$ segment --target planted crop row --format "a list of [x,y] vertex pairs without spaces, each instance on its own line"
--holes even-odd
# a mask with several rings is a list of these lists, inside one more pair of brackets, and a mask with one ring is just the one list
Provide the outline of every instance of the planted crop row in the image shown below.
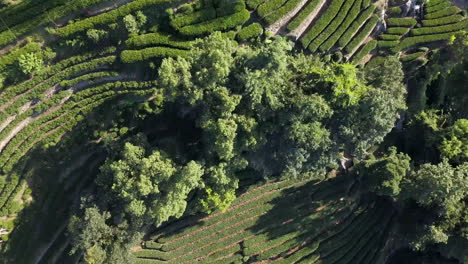
[[148,46],[155,45],[163,45],[176,48],[185,49],[190,49],[193,42],[191,41],[183,41],[176,38],[172,36],[159,33],[148,33],[150,34],[138,35],[130,38],[126,41],[126,45],[131,48],[135,48]]
[[396,51],[397,52],[410,47],[424,43],[446,40],[451,39],[449,38],[458,32],[453,32],[451,33],[447,33],[437,34],[418,36],[405,38],[395,47],[394,51]]
[[319,47],[320,51],[324,52],[327,51],[332,48],[347,29],[360,13],[361,9],[362,0],[355,0],[353,5],[343,22],[329,38]]
[[347,45],[344,49],[347,53],[353,53],[358,47],[369,35],[375,27],[379,19],[375,14],[374,16],[373,16],[369,19],[359,33],[353,37],[352,41],[349,43]]
[[145,9],[149,6],[159,4],[169,3],[173,0],[135,0],[118,8],[102,14],[93,17],[87,18],[65,26],[56,30],[58,34],[64,37],[67,37],[78,32],[84,31],[95,27],[101,25],[107,24],[115,21],[127,15],[140,10]]
[[453,15],[441,18],[426,20],[422,20],[422,23],[424,27],[428,27],[435,26],[445,25],[459,22],[460,21],[465,18],[461,15],[457,14],[458,15]]
[[194,36],[205,35],[210,33],[214,31],[222,31],[230,29],[243,24],[250,18],[250,12],[244,8],[242,11],[233,14],[197,24],[190,25],[182,27],[179,32],[183,35],[190,36]]
[[97,71],[99,72],[88,73],[90,74],[85,74],[69,80],[64,80],[60,82],[60,86],[65,87],[72,87],[76,85],[81,82],[86,81],[92,82],[94,79],[108,77],[114,77],[119,75],[119,73],[118,72],[108,71]]
[[216,18],[216,9],[213,7],[206,7],[204,9],[190,13],[186,14],[181,14],[171,17],[170,25],[175,29],[178,30],[184,26],[185,26],[202,22]]
[[399,59],[403,62],[408,62],[418,58],[426,54],[426,52],[422,51],[420,52],[416,52],[402,57]]
[[173,48],[163,47],[152,47],[139,50],[126,50],[122,51],[121,56],[121,61],[124,63],[133,63],[143,61],[154,58],[161,57],[183,57],[187,55],[187,51]]
[[273,12],[270,12],[267,16],[263,17],[264,21],[268,24],[266,25],[271,25],[285,16],[297,6],[302,1],[300,0],[287,0],[286,4],[277,9]]
[[199,221],[197,225],[186,228],[179,232],[170,234],[166,234],[162,236],[155,235],[153,239],[157,238],[158,242],[163,243],[169,243],[178,241],[181,238],[189,234],[193,234],[201,231],[202,228],[209,226],[222,220],[237,215],[240,211],[244,211],[264,203],[279,195],[279,190],[291,185],[292,181],[284,181],[263,186],[248,192],[237,198],[226,212],[213,214]]
[[362,47],[361,48],[358,52],[354,54],[352,58],[352,62],[355,64],[359,64],[364,57],[377,47],[377,41],[375,40],[371,40]]
[[263,28],[260,24],[256,23],[253,23],[248,26],[243,28],[238,32],[237,36],[238,40],[243,41],[247,40],[248,39],[259,36],[263,34]]
[[348,14],[348,12],[351,8],[355,2],[359,2],[360,5],[360,1],[356,0],[349,0],[344,2],[344,3],[341,7],[339,12],[338,13],[335,17],[321,33],[309,44],[308,49],[313,52],[315,52],[321,44],[325,41],[336,31]]
[[59,18],[65,16],[70,13],[95,4],[102,0],[95,0],[91,1],[75,1],[66,2],[68,4],[56,7],[45,12],[43,9],[36,8],[31,9],[31,11],[37,13],[36,15],[32,15],[25,12],[20,12],[14,16],[23,17],[23,18],[17,21],[22,21],[22,23],[9,28],[6,30],[0,33],[0,45],[4,45],[9,43],[21,36],[32,31],[36,27],[49,23],[54,20]]
[[375,5],[371,5],[363,11],[350,26],[343,35],[342,34],[338,41],[338,45],[341,47],[345,47],[352,38],[358,31],[361,27],[373,13],[375,9]]
[[379,35],[379,38],[383,40],[399,40],[402,36],[400,35],[386,34],[383,34]]
[[447,8],[451,6],[451,2],[449,1],[444,1],[436,5],[425,7],[425,11],[427,15],[428,14],[442,10]]
[[430,0],[432,1],[427,1],[425,4],[426,9],[427,7],[431,7],[442,3],[448,1],[446,0]]
[[426,19],[434,19],[449,16],[454,15],[462,11],[457,7],[455,6],[450,6],[450,7],[439,11],[428,14],[427,14],[423,17]]
[[417,23],[416,19],[412,18],[388,18],[387,21],[388,26],[403,27],[411,27],[417,24]]
[[82,63],[96,56],[105,55],[110,53],[115,52],[115,48],[110,48],[101,52],[84,54],[84,55],[72,57],[64,60],[56,64],[49,67],[42,71],[31,79],[20,84],[13,86],[8,87],[4,89],[0,95],[0,106],[5,105],[9,100],[15,96],[25,92],[30,89],[36,85],[61,72],[66,68],[77,64]]
[[7,91],[15,91],[17,95],[21,95],[15,99],[12,97],[4,99],[8,100],[13,100],[2,112],[0,115],[0,122],[2,122],[9,116],[18,112],[18,109],[23,105],[32,100],[36,98],[41,98],[46,90],[59,82],[68,76],[82,72],[84,72],[95,69],[99,66],[112,64],[116,59],[115,55],[106,57],[95,59],[88,62],[77,64],[62,70],[58,73],[34,86],[24,85],[26,86],[19,86],[20,89],[13,89]]
[[425,27],[412,29],[411,34],[415,36],[422,35],[429,35],[433,34],[450,32],[462,30],[468,28],[468,19],[459,22],[458,23],[440,26],[430,27]]
[[406,34],[409,30],[409,28],[405,27],[389,27],[386,32],[386,33],[391,34],[403,35]]
[[288,1],[286,0],[268,0],[260,5],[257,10],[258,15],[262,18],[266,17],[269,14],[282,6]]
[[378,41],[378,47],[384,49],[393,48],[399,45],[400,41],[396,40],[385,40],[381,41]]
[[[19,132],[8,144],[0,154],[0,163],[4,172],[9,172],[20,158],[36,144],[40,141],[44,143],[54,143],[58,140],[57,136],[61,135],[72,128],[82,119],[81,115],[86,113],[96,106],[98,106],[101,102],[119,94],[119,90],[126,92],[137,91],[143,89],[149,89],[153,87],[153,82],[147,82],[141,83],[133,82],[115,82],[78,92],[72,95],[69,102],[48,114],[40,116]],[[52,129],[55,136],[50,136]],[[48,140],[43,141],[44,137]]]
[[291,20],[287,26],[288,31],[292,31],[299,27],[302,23],[307,17],[311,13],[315,10],[320,0],[310,0],[302,10],[297,14],[295,18]]
[[303,48],[307,48],[311,42],[313,40],[328,26],[338,13],[340,10],[342,6],[345,1],[343,0],[332,0],[332,2],[327,9],[313,25],[302,37],[300,40],[303,47]]

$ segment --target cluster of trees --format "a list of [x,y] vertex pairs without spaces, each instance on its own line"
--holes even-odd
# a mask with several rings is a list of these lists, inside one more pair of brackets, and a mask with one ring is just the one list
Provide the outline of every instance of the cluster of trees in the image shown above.
[[[129,257],[122,254],[148,226],[160,224],[188,213],[203,212],[226,209],[235,198],[239,173],[260,174],[265,178],[322,177],[327,169],[335,168],[341,152],[346,151],[364,157],[371,147],[381,142],[394,125],[400,110],[405,108],[404,99],[403,73],[398,57],[383,58],[362,71],[350,64],[326,63],[317,57],[291,53],[292,44],[280,37],[250,46],[240,46],[219,32],[193,42],[192,48],[185,57],[165,58],[159,67],[157,83],[159,103],[156,111],[147,111],[169,123],[175,123],[174,118],[183,119],[192,138],[189,143],[178,136],[180,128],[176,126],[168,132],[173,135],[152,144],[142,136],[132,138],[122,144],[109,143],[109,156],[96,180],[97,191],[85,198],[70,227],[75,249],[85,251],[86,259],[93,259],[94,263],[125,263]],[[187,151],[175,151],[186,144],[191,145]],[[165,142],[171,141],[171,148]]]

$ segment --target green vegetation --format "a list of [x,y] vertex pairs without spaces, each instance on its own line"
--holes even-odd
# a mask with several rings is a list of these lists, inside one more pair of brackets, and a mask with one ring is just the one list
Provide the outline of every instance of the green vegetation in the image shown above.
[[132,1],[0,0],[0,256],[0,264],[23,263],[153,264],[174,263],[314,263],[329,264],[465,263],[468,241],[468,121],[467,91],[468,42],[466,13],[447,0],[422,1],[422,12],[407,11],[402,1],[378,2],[367,0],[200,0],[185,2],[166,0],[136,0]]

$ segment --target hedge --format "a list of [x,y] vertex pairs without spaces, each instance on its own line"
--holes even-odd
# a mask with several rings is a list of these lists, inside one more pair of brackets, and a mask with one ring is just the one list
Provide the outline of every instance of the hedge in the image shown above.
[[300,40],[303,48],[307,48],[313,39],[314,39],[328,26],[338,13],[340,11],[341,7],[346,0],[332,0],[331,4],[329,5],[327,9],[319,18],[307,32],[302,36]]
[[18,37],[25,34],[31,32],[35,28],[42,25],[50,23],[51,20],[54,20],[67,15],[71,12],[87,7],[102,1],[103,0],[95,0],[91,1],[86,1],[85,5],[81,1],[77,1],[75,5],[71,5],[71,1],[66,5],[56,7],[45,12],[42,8],[35,8],[31,9],[31,13],[25,11],[23,12],[15,12],[13,15],[18,17],[18,20],[23,22],[20,24],[18,24],[0,33],[0,45],[4,45],[9,43],[13,41]]
[[392,7],[388,8],[386,13],[391,16],[397,16],[401,14],[402,12],[402,11],[401,7],[397,6],[398,7]]
[[427,7],[425,9],[426,14],[428,14],[442,10],[447,8],[451,6],[452,5],[450,1],[445,1],[436,5]]
[[389,27],[386,32],[386,33],[391,34],[403,35],[406,34],[409,30],[409,28],[405,27]]
[[362,0],[356,0],[353,5],[353,6],[348,13],[344,21],[332,35],[319,47],[320,51],[324,52],[327,51],[332,48],[343,34],[353,22],[360,13],[361,12],[361,8]]
[[375,40],[371,40],[362,47],[361,47],[359,51],[353,55],[352,60],[353,63],[355,64],[359,64],[362,59],[373,50],[377,47],[377,43],[379,43]]
[[396,46],[393,50],[396,52],[400,51],[407,48],[420,44],[425,43],[437,41],[447,40],[451,38],[451,36],[455,35],[457,32],[452,32],[450,33],[434,34],[430,35],[426,35],[411,37],[406,38],[401,41],[398,46]]
[[269,0],[260,5],[257,10],[258,15],[262,18],[266,17],[269,14],[282,6],[288,0]]
[[386,40],[382,41],[378,41],[378,44],[377,44],[379,48],[392,48],[397,46],[400,42],[401,41],[395,40]]
[[388,18],[387,20],[387,24],[388,26],[405,27],[411,27],[417,24],[417,23],[416,19],[412,18]]
[[312,1],[308,2],[306,6],[291,20],[287,26],[288,31],[292,31],[299,27],[302,23],[307,17],[308,15],[314,11],[320,1],[321,0],[310,0]]
[[99,72],[95,72],[79,76],[75,78],[67,80],[64,80],[60,82],[60,86],[65,87],[72,87],[80,83],[81,82],[86,81],[93,82],[93,80],[100,78],[110,77],[114,77],[119,76],[119,72],[107,71],[97,71]]
[[244,41],[253,37],[259,36],[262,35],[263,31],[263,27],[258,23],[253,23],[243,28],[238,32],[237,36],[238,40],[243,41]]
[[99,25],[108,24],[118,20],[129,14],[139,10],[144,9],[151,5],[169,3],[174,1],[172,0],[135,0],[118,8],[102,14],[92,17],[84,19],[57,29],[57,34],[58,34],[64,37],[67,37],[78,32],[84,31],[89,29],[94,28]]
[[181,28],[179,32],[183,35],[190,36],[197,36],[209,34],[214,31],[221,31],[230,29],[243,24],[250,18],[250,12],[245,9],[243,11],[227,16],[218,18],[208,21],[197,24],[186,26]]
[[133,63],[147,60],[152,58],[161,57],[179,57],[177,56],[183,57],[187,55],[187,51],[178,49],[163,47],[152,47],[139,50],[126,50],[122,51],[121,56],[121,61],[124,63]]
[[358,46],[359,45],[366,39],[375,27],[377,23],[379,20],[378,16],[374,15],[369,19],[358,34],[353,37],[352,41],[348,43],[344,49],[347,53],[351,53],[355,51]]
[[271,25],[285,16],[298,5],[301,1],[302,0],[288,0],[285,4],[274,12],[271,13],[264,17],[264,21],[268,24],[266,25]]
[[361,2],[357,0],[348,0],[344,2],[344,3],[340,9],[340,10],[336,16],[320,34],[310,43],[308,48],[311,52],[315,52],[321,44],[327,40],[340,26],[345,18],[347,17],[348,12],[351,8],[355,2]]
[[209,7],[204,9],[187,14],[180,15],[176,15],[171,17],[170,25],[175,29],[178,30],[182,27],[188,25],[194,24],[202,22],[216,18],[216,9],[212,7]]
[[466,29],[468,28],[468,19],[459,22],[458,23],[440,26],[432,27],[425,27],[412,29],[411,33],[413,36],[424,35],[429,35],[433,34],[451,32]]
[[137,35],[130,38],[126,41],[126,45],[131,48],[137,48],[154,45],[164,45],[176,48],[185,49],[190,49],[194,41],[183,41],[174,37],[173,36],[159,33],[148,33],[150,34]]
[[455,6],[451,6],[451,7],[435,12],[428,14],[427,14],[423,17],[426,19],[434,19],[448,16],[456,14],[462,11],[457,7]]
[[381,34],[380,36],[379,34],[379,38],[383,40],[399,40],[401,37],[401,35],[385,34]]
[[370,5],[369,7],[362,12],[338,40],[338,44],[341,48],[342,47],[346,46],[348,43],[356,33],[366,21],[372,14],[375,9],[375,5]]
[[461,15],[457,14],[458,15],[454,15],[436,19],[424,20],[422,20],[422,23],[424,27],[436,26],[450,24],[455,23],[460,21],[465,18]]
[[426,54],[427,53],[422,51],[420,52],[413,53],[402,57],[400,57],[400,59],[402,62],[406,62],[411,61],[420,57]]

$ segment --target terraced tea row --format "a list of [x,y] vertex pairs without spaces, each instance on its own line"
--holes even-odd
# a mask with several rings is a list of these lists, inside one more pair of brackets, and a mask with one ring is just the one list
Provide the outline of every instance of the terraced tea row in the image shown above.
[[143,243],[144,248],[134,253],[138,258],[137,263],[234,263],[290,263],[352,263],[354,258],[366,259],[364,263],[370,263],[378,257],[377,251],[381,246],[389,227],[388,222],[391,218],[392,212],[387,212],[380,207],[380,203],[375,204],[362,201],[355,201],[349,196],[343,196],[349,189],[351,182],[349,178],[343,176],[322,182],[305,182],[289,181],[272,183],[259,187],[240,196],[226,212],[212,215],[200,219],[192,218],[183,219],[162,228],[150,240]]

